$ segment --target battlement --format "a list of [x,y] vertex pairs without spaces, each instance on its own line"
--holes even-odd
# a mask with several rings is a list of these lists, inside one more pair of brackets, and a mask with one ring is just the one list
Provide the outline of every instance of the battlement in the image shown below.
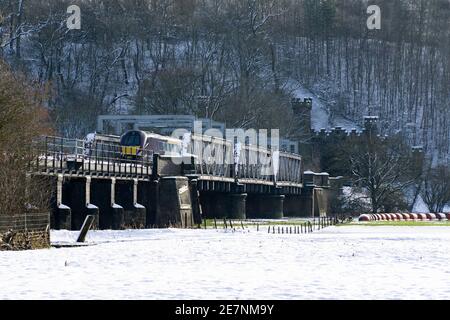
[[298,111],[306,109],[307,110],[311,110],[312,108],[312,98],[304,98],[303,100],[300,98],[294,98],[292,99],[291,100],[291,104],[294,111]]

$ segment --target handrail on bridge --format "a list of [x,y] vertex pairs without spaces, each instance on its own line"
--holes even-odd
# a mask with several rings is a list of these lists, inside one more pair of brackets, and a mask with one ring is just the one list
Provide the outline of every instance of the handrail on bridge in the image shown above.
[[152,154],[144,150],[138,150],[142,156],[134,158],[127,158],[123,156],[121,146],[117,144],[98,142],[88,142],[84,140],[67,138],[52,136],[43,136],[34,141],[34,158],[30,165],[30,170],[39,172],[62,173],[95,173],[119,176],[123,175],[127,176],[131,175],[141,177],[150,175],[152,163]]
[[[192,136],[192,141],[188,147],[187,152],[195,157],[194,167],[197,174],[204,176],[210,176],[245,181],[256,181],[274,184],[299,186],[303,183],[302,164],[302,159],[300,155],[258,147],[251,145],[243,145],[238,148],[230,141],[213,137],[208,139],[201,136]],[[149,177],[152,171],[153,163],[153,152],[139,148],[135,148],[136,156],[132,157],[123,155],[123,147],[119,144],[90,141],[52,136],[44,136],[35,141],[35,155],[31,170],[40,172],[44,171],[54,173],[76,172],[83,173],[98,173],[110,175],[133,175],[143,177]]]

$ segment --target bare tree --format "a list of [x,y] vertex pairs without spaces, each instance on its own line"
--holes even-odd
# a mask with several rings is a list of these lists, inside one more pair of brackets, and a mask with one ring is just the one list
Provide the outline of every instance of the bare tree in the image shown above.
[[426,173],[424,180],[424,185],[421,194],[424,201],[430,211],[436,213],[443,212],[445,206],[450,203],[450,170],[448,166],[444,165],[439,165],[433,168],[429,168]]
[[401,198],[406,188],[414,183],[415,179],[410,176],[410,153],[408,149],[402,142],[397,139],[384,140],[372,135],[368,133],[363,141],[352,147],[350,160],[354,182],[366,190],[370,199],[373,213],[377,212],[384,207],[395,208],[395,202],[399,203],[404,202]]
[[28,83],[24,77],[12,73],[8,66],[0,61],[0,180],[0,215],[5,216],[19,215],[25,212],[27,204],[34,207],[45,206],[39,209],[46,209],[44,200],[46,197],[41,195],[47,191],[39,185],[35,179],[32,183],[27,177],[28,165],[35,155],[33,140],[41,134],[46,132],[46,112],[41,106],[45,92],[42,87]]

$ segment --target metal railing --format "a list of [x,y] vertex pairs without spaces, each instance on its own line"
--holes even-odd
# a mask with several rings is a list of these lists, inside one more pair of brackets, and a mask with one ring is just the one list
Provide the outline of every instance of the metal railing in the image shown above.
[[[213,137],[193,135],[187,152],[195,156],[195,173],[202,176],[208,176],[216,178],[240,180],[245,183],[260,183],[298,186],[302,184],[302,159],[300,155],[283,152],[275,152],[269,149],[248,145],[242,146],[239,150],[235,150],[235,145],[229,141]],[[121,144],[106,143],[97,141],[89,142],[82,140],[50,136],[45,136],[35,141],[35,155],[30,164],[30,171],[57,174],[100,175],[139,178],[150,178],[153,165],[153,152],[149,150],[137,149],[138,156],[124,156]],[[237,158],[235,152],[239,153]]]
[[142,177],[147,177],[151,175],[152,161],[153,153],[145,150],[137,150],[140,156],[132,157],[128,157],[124,156],[120,145],[96,142],[87,142],[82,140],[48,136],[35,140],[34,157],[30,164],[30,170],[34,172],[73,174],[105,175],[109,176]]

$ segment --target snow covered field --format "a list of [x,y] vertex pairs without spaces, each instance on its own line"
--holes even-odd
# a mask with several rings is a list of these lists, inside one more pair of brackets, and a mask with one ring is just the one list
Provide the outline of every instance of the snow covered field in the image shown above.
[[[254,230],[227,232],[223,230],[176,230],[95,231],[88,234],[88,242],[97,244],[91,246],[20,252],[0,252],[0,299],[233,299],[446,299],[450,299],[450,227],[375,227],[347,226],[343,227],[330,227],[311,234],[295,235],[258,233]],[[77,232],[55,231],[52,235],[52,241],[72,241],[77,237]]]

